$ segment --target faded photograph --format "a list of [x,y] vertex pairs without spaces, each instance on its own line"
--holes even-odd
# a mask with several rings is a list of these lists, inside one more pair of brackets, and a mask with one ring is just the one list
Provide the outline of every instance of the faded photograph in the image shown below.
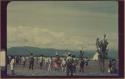
[[118,51],[118,5],[117,1],[13,1],[8,4],[7,11],[7,68],[7,75],[12,76],[114,76],[118,75],[119,71],[118,62],[119,64]]

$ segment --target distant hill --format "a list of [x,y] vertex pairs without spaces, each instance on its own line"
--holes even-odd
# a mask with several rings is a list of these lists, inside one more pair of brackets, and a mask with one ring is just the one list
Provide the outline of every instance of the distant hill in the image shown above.
[[[7,54],[10,55],[17,55],[26,56],[31,54],[29,53],[33,53],[33,55],[37,56],[41,55],[50,56],[55,56],[57,51],[59,55],[62,56],[64,55],[65,51],[66,50],[62,50],[50,48],[41,48],[35,47],[25,46],[23,47],[12,47],[7,50]],[[119,57],[117,55],[117,51],[116,50],[112,50],[109,52],[109,56],[115,58]],[[85,56],[90,57],[90,58],[94,56],[93,55],[95,54],[95,51],[84,51]],[[66,51],[70,52],[77,57],[79,56],[79,51],[74,51],[68,50]]]

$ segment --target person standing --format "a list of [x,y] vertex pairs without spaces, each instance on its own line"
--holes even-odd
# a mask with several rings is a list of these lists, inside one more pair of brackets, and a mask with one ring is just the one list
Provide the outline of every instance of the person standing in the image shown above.
[[12,58],[10,62],[10,66],[11,74],[14,75],[15,75],[14,68],[15,63],[15,59],[13,55]]
[[29,58],[29,69],[32,69],[33,71],[34,65],[34,58],[31,52],[30,56],[31,55]]
[[116,59],[112,59],[111,65],[112,63],[111,69],[111,73],[114,73],[112,74],[117,73],[117,65],[116,67],[117,62]]
[[73,72],[76,73],[76,66],[77,64],[76,59],[74,54],[73,57]]
[[86,67],[88,66],[88,63],[89,61],[88,57],[85,57],[85,61],[84,59]]
[[16,64],[19,64],[19,56],[17,56],[15,60],[16,60]]
[[48,67],[48,57],[46,55],[45,60],[45,68],[47,71]]
[[48,60],[48,71],[51,71],[52,69],[52,57],[49,57]]
[[84,62],[85,64],[84,58],[80,58],[80,72],[84,72]]
[[111,66],[112,68],[112,59],[109,59],[108,70],[109,73],[111,73],[111,68],[112,70]]
[[69,53],[68,57],[66,59],[66,70],[67,76],[73,76],[73,59],[70,53]]
[[41,69],[42,69],[43,63],[43,56],[42,54],[39,58],[40,68]]
[[21,57],[23,56],[19,56],[19,66],[21,63]]
[[64,72],[66,72],[66,59],[64,58],[63,57],[61,65],[63,73]]
[[22,60],[23,68],[25,67],[26,60],[24,56],[22,56]]

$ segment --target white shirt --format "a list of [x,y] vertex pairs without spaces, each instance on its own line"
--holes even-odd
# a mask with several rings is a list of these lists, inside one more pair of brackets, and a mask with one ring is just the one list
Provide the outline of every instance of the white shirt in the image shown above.
[[43,57],[39,57],[39,62],[42,62]]
[[66,60],[66,61],[71,60],[72,60],[72,57],[70,56],[68,56]]
[[11,59],[10,65],[13,65],[15,63],[15,59]]
[[25,61],[25,57],[22,57],[22,61]]
[[13,70],[14,70],[14,66],[15,60],[14,58],[12,59],[11,60],[10,65],[10,69]]
[[45,62],[47,63],[48,62],[48,58],[45,58]]
[[63,58],[62,63],[62,64],[66,64],[66,62]]

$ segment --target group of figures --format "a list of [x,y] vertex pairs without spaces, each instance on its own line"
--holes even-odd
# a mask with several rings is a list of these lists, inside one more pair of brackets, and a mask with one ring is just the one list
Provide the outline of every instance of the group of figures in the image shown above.
[[64,72],[68,75],[66,76],[73,76],[73,73],[77,72],[77,69],[79,69],[79,72],[84,72],[84,67],[86,66],[87,68],[89,60],[88,57],[81,58],[77,58],[69,52],[68,52],[67,56],[62,57],[58,55],[57,55],[50,57],[46,57],[42,55],[38,57],[33,56],[32,52],[30,55],[31,56],[26,57],[24,56],[9,56],[8,59],[8,64],[10,65],[10,69],[13,76],[15,74],[14,72],[15,68],[14,68],[15,66],[13,65],[21,65],[23,69],[24,68],[28,68],[30,70],[38,69],[45,70],[49,72],[54,71],[59,71]]
[[[61,71],[66,72],[67,76],[73,76],[73,75],[76,71],[78,68],[76,67],[79,67],[79,72],[84,72],[85,68],[86,65],[86,67],[88,66],[89,58],[87,57],[85,57],[84,52],[85,51],[81,50],[79,55],[80,56],[76,58],[75,56],[70,53],[72,52],[67,52],[67,55],[62,57],[60,57],[57,53],[56,55],[52,57],[48,57],[48,58],[43,55],[36,57],[34,57],[32,53],[28,57],[22,56],[23,57],[19,56],[15,57],[13,56],[10,58],[8,58],[8,65],[10,62],[10,68],[12,72],[13,75],[14,73],[14,64],[20,64],[22,61],[22,66],[25,67],[26,65],[27,59],[28,61],[28,67],[30,70],[34,70],[35,67],[33,66],[36,64],[38,65],[39,63],[39,69],[44,70],[42,69],[46,69],[48,71]],[[108,48],[108,42],[106,38],[106,35],[103,36],[105,37],[101,40],[98,38],[97,37],[96,44],[98,55],[98,59],[100,70],[100,71],[104,73],[105,71],[105,61],[108,57],[108,51],[107,46]],[[116,61],[115,59],[111,59],[110,61],[109,59],[109,68],[108,72],[112,73],[116,73],[117,72],[116,65]]]

